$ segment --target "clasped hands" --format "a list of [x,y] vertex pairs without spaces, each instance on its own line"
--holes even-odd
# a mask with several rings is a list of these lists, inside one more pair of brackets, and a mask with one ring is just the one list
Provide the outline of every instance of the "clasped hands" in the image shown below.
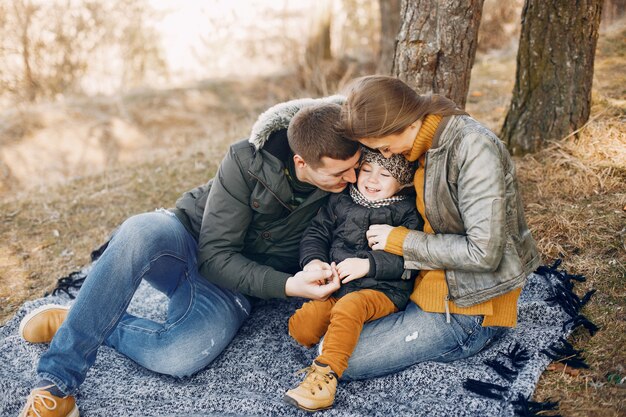
[[[368,258],[348,258],[338,264],[333,263],[329,264],[317,259],[310,262],[299,272],[287,280],[285,290],[286,296],[295,296],[307,298],[314,300],[325,300],[340,287],[341,283],[345,284],[353,280],[364,277],[369,271],[370,267]],[[366,234],[369,246],[374,250],[383,250],[386,244],[389,235],[393,227],[388,225],[371,225]]]

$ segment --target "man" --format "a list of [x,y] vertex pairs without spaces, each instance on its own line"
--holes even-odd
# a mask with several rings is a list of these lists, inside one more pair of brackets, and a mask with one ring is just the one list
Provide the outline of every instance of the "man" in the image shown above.
[[[330,192],[339,192],[356,180],[355,169],[359,159],[358,144],[342,139],[334,128],[339,117],[341,97],[320,100],[304,99],[277,105],[260,116],[249,139],[233,144],[221,164],[216,176],[205,185],[185,193],[171,210],[160,210],[131,217],[116,230],[103,254],[90,271],[71,309],[48,304],[24,317],[19,332],[25,340],[35,343],[51,342],[49,350],[41,357],[37,370],[39,379],[22,412],[21,416],[79,416],[74,395],[96,358],[97,349],[103,344],[110,346],[147,368],[160,373],[181,377],[190,375],[204,368],[227,346],[250,313],[253,299],[295,296],[311,299],[325,299],[339,287],[338,277],[329,270],[299,271],[298,248],[302,234]],[[166,323],[157,323],[125,312],[142,278],[170,298]]]

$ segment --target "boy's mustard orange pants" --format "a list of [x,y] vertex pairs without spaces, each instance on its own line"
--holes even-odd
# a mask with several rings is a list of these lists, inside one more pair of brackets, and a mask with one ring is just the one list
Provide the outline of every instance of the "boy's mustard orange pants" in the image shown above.
[[317,361],[330,366],[333,371],[340,377],[348,366],[348,361],[358,341],[364,323],[375,320],[397,311],[396,307],[384,293],[374,290],[366,289],[349,293],[339,299],[331,297],[325,301],[309,301],[296,311],[289,321],[289,334],[300,344],[307,347],[311,347],[319,342],[321,337],[325,335],[322,347],[322,354],[317,357]]

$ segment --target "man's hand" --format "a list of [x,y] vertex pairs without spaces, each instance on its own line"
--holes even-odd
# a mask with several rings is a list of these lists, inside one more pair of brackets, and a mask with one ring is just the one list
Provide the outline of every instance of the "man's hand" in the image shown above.
[[[329,270],[334,272],[332,273],[337,273],[334,269],[334,262],[332,266],[327,263],[317,259],[314,259],[308,263],[304,266],[303,271],[309,272],[310,271],[318,271]],[[327,280],[319,280],[317,284],[322,285],[327,284]]]
[[369,246],[374,250],[384,250],[389,235],[393,229],[393,227],[389,225],[379,224],[371,225],[366,233],[366,237],[368,241]]
[[[300,271],[293,276],[288,278],[285,287],[285,292],[287,296],[296,296],[321,301],[325,300],[340,287],[338,274],[333,272],[334,262],[330,269],[326,269],[314,271]],[[324,281],[326,284],[319,284]]]
[[348,258],[341,262],[337,266],[337,271],[342,284],[345,284],[353,280],[361,278],[367,275],[370,269],[370,264],[369,259],[357,258]]

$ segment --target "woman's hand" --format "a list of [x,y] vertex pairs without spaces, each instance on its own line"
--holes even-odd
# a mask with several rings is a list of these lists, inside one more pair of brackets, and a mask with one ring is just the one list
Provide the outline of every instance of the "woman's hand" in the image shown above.
[[336,266],[337,271],[342,284],[345,284],[353,280],[358,279],[364,277],[368,273],[370,268],[369,259],[357,258],[347,258]]
[[393,226],[382,224],[375,224],[371,225],[366,233],[368,244],[373,250],[384,250],[389,235],[393,229]]

